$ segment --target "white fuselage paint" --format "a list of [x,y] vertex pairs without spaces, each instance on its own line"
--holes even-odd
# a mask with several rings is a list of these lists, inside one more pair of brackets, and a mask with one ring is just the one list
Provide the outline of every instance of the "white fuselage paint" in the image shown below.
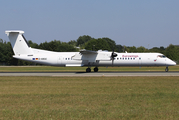
[[[31,48],[32,49],[34,54],[30,55],[16,55],[12,57],[23,60],[25,60],[42,64],[50,65],[55,66],[172,66],[177,64],[165,56],[164,58],[159,57],[161,54],[161,56],[164,54],[158,53],[117,53],[117,58],[116,56],[112,65],[112,60],[100,61],[91,62],[84,60],[74,60],[73,57],[75,54],[79,54],[79,52],[54,52],[50,51],[42,50]],[[110,57],[111,56],[111,52],[105,52],[106,55]]]

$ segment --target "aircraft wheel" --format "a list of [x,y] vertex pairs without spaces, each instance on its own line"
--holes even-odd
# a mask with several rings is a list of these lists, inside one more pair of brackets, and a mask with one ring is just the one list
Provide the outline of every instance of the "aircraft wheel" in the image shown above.
[[169,71],[168,67],[166,67],[165,72],[168,72]]
[[86,72],[91,72],[91,70],[92,69],[88,68],[87,67]]
[[94,70],[94,72],[98,72],[98,67],[95,67]]

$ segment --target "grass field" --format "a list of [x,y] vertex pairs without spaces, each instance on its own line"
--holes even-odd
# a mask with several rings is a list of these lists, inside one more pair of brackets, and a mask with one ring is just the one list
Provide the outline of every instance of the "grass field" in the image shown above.
[[179,120],[179,77],[89,77],[91,78],[85,77],[0,77],[0,119],[7,120],[11,119],[26,120],[44,120],[71,119],[82,120],[91,119],[95,120],[100,119],[114,120],[123,119],[135,119],[133,120],[145,119],[156,120],[154,119],[167,120]]
[[[0,66],[0,72],[85,72],[87,67],[61,67],[45,66]],[[107,67],[109,68],[103,67],[99,67],[99,72],[102,71],[106,71],[104,72],[109,71],[165,71],[165,67]],[[170,66],[169,69],[169,71],[179,71],[179,66]],[[93,70],[94,66],[93,68],[92,66],[92,72]]]

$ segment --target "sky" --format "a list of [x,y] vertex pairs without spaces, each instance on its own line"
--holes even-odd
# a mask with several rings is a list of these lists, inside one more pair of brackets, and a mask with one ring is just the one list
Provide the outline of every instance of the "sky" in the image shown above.
[[53,40],[59,40],[63,42],[68,42],[71,40],[77,40],[79,36],[88,35],[94,38],[100,38],[107,37],[113,40],[118,44],[128,46],[134,46],[138,47],[142,46],[146,48],[150,48],[163,46],[166,47],[171,44],[175,45],[179,45],[179,0],[25,0],[0,0],[0,38],[6,41],[9,41],[5,33],[6,30],[21,30],[25,31],[24,35],[27,40],[31,40],[38,44],[42,43],[46,41],[49,42]]

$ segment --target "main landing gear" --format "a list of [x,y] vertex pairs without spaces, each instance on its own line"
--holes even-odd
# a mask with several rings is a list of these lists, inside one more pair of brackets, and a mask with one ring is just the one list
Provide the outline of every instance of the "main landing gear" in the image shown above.
[[165,70],[165,72],[168,72],[169,71],[168,66],[167,66]]
[[[86,70],[86,72],[91,72],[91,68],[88,67]],[[98,67],[95,67],[94,70],[94,72],[98,72]]]
[[94,72],[98,72],[98,67],[95,67],[94,70]]
[[87,68],[86,71],[87,72],[91,72],[91,68]]

